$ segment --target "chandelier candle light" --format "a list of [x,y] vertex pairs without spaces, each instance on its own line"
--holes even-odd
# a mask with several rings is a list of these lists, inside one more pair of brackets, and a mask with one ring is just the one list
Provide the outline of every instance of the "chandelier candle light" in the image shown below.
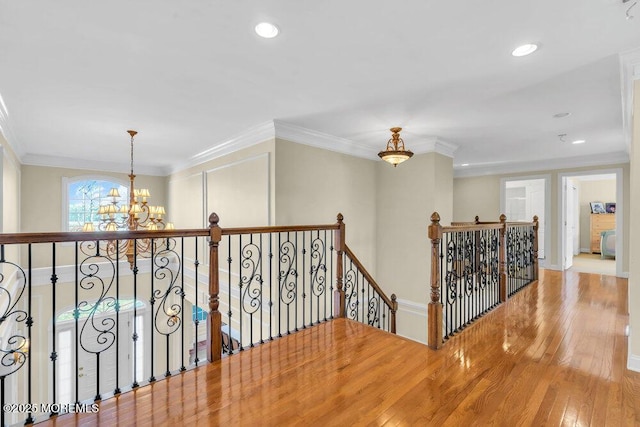
[[391,164],[395,167],[399,164],[407,160],[413,156],[413,152],[405,149],[404,141],[401,139],[399,134],[402,128],[398,127],[394,127],[389,130],[392,132],[392,138],[388,140],[386,149],[378,153],[378,156],[383,160]]

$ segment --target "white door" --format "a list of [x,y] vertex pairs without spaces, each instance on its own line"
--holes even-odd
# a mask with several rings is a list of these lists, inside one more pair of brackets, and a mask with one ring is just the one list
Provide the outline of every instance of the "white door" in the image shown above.
[[[75,324],[70,324],[58,330],[58,354],[57,401],[61,403],[75,402],[76,367],[75,363],[76,345],[78,354],[77,365],[78,397],[79,401],[95,398],[97,394],[113,393],[116,387],[125,388],[131,386],[133,379],[132,375],[133,355],[133,312],[120,312],[119,335],[117,346],[120,356],[116,358],[116,343],[110,338],[108,333],[101,336],[100,332],[88,325],[80,336],[84,321],[79,322],[78,338],[76,339]],[[138,361],[141,361],[144,346],[140,338],[142,334],[138,331],[139,338],[137,343],[139,347]],[[95,316],[94,323],[99,327],[103,321],[114,316]],[[100,344],[100,340],[108,340],[111,344],[108,349],[104,350],[107,344]],[[119,369],[119,380],[116,385],[116,363]],[[98,370],[98,358],[94,352],[100,351],[99,362],[100,366]],[[138,315],[139,321],[143,317]],[[100,375],[98,387],[98,374]],[[138,327],[143,325],[139,322]]]

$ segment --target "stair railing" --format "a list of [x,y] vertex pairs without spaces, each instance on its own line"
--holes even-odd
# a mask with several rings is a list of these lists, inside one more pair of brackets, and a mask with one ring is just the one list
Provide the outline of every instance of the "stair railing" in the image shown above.
[[477,215],[474,222],[457,222],[449,226],[440,226],[440,215],[434,211],[428,231],[428,236],[431,241],[431,257],[430,302],[428,306],[428,345],[437,350],[449,338],[520,290],[538,279],[538,217],[534,215],[533,222],[506,222],[506,215],[501,215],[499,222],[480,222]]

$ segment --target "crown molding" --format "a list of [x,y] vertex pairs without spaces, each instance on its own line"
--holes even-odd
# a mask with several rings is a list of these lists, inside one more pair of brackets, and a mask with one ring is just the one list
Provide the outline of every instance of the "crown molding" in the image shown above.
[[169,169],[169,174],[177,173],[206,162],[267,141],[274,138],[275,133],[274,126],[274,121],[268,121],[255,126],[225,141],[215,144],[210,148],[191,157],[185,162],[179,163]]
[[417,154],[429,153],[434,152],[448,157],[453,158],[455,152],[458,148],[458,145],[445,141],[438,137],[427,137],[429,138],[418,139],[412,138],[412,151]]
[[291,124],[278,120],[274,120],[276,138],[283,139],[292,142],[336,152],[362,158],[374,160],[378,159],[377,155],[369,146],[344,138],[318,131]]
[[[117,162],[110,162],[95,160],[81,160],[67,157],[29,154],[22,155],[21,164],[28,165],[50,167],[55,167],[96,171],[110,172],[112,173],[121,171],[128,174],[130,166],[129,164]],[[161,176],[167,176],[167,168],[154,166],[136,165],[135,173],[140,175]]]
[[458,166],[454,166],[454,178],[474,177],[492,175],[498,175],[514,173],[546,171],[551,170],[571,169],[576,168],[629,163],[629,153],[622,151],[618,152],[597,154],[595,155],[548,159],[534,161],[514,162],[504,162],[465,167]]
[[633,108],[633,102],[634,82],[640,79],[640,49],[635,49],[630,51],[624,52],[619,55],[620,60],[621,80],[621,91],[623,122],[623,133],[628,154],[630,151],[632,138]]
[[7,109],[1,94],[0,95],[0,132],[3,136],[6,142],[12,151],[21,163],[21,159],[25,154],[19,141],[12,130],[9,121],[9,117]]
[[[372,160],[378,160],[377,151],[370,146],[348,139],[302,127],[277,120],[274,120],[276,137],[280,138],[293,142],[341,153]],[[457,145],[447,142],[437,137],[427,137],[425,138],[412,138],[410,149],[417,154],[421,154],[435,152],[452,158],[458,147]]]

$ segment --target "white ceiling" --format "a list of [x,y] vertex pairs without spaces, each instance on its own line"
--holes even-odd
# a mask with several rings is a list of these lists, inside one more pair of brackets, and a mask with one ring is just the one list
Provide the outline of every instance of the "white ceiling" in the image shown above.
[[[391,126],[402,126],[407,149],[433,137],[458,146],[453,164],[471,163],[470,168],[512,162],[540,162],[571,158],[605,158],[607,154],[625,153],[619,53],[640,47],[640,16],[626,21],[623,0],[523,0],[447,1],[423,0],[277,1],[153,0],[94,2],[83,0],[0,0],[0,91],[8,116],[0,123],[7,138],[22,159],[56,157],[73,158],[86,165],[95,160],[121,164],[124,172],[128,163],[128,129],[137,129],[136,165],[168,169],[271,119],[344,138],[353,144],[369,146],[373,155],[385,146]],[[282,35],[269,40],[259,38],[252,30],[256,23],[267,20],[279,25]],[[509,55],[513,48],[528,41],[540,44],[539,51],[520,59]],[[572,112],[566,119],[551,118],[559,112]],[[573,145],[568,141],[586,138],[586,144]],[[564,144],[556,135],[567,134]]]

